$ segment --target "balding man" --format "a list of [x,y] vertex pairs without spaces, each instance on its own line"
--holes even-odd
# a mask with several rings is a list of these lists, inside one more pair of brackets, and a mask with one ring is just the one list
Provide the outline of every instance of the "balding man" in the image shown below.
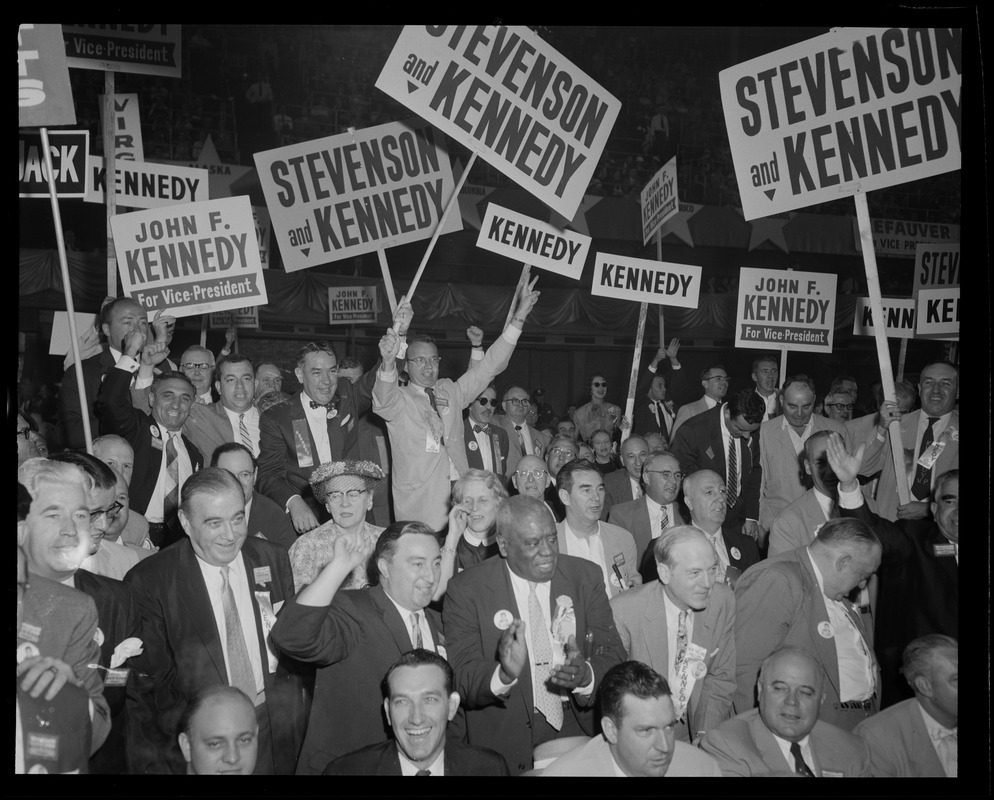
[[763,423],[760,432],[761,449],[760,460],[762,475],[759,497],[759,524],[762,530],[768,532],[781,511],[804,494],[805,488],[802,482],[802,467],[800,461],[805,442],[817,431],[836,431],[846,439],[847,433],[842,423],[813,413],[816,392],[813,380],[802,374],[787,377],[781,391],[783,415]]
[[196,389],[195,402],[204,405],[212,405],[216,399],[213,393],[213,383],[215,364],[215,357],[210,350],[199,345],[193,345],[185,350],[181,356],[179,366],[182,373],[188,377]]
[[804,471],[813,484],[803,495],[788,505],[776,518],[769,532],[768,555],[773,556],[808,544],[814,539],[816,529],[828,519],[839,516],[836,506],[839,481],[828,462],[827,444],[831,431],[825,430],[813,433],[804,444],[801,463]]
[[858,737],[819,718],[826,697],[824,675],[820,663],[801,648],[783,647],[763,660],[758,679],[759,708],[746,711],[710,730],[702,738],[700,748],[717,760],[724,776],[870,777],[869,754],[865,743]]
[[853,732],[864,739],[870,751],[871,773],[874,777],[958,777],[958,644],[955,639],[939,634],[930,634],[911,641],[904,650],[902,672],[914,691],[914,697],[890,707],[859,724]]
[[701,531],[689,525],[677,525],[666,530],[653,544],[652,552],[657,564],[659,579],[612,598],[611,607],[625,648],[631,658],[649,665],[666,677],[673,692],[677,740],[692,742],[731,715],[735,686],[734,595],[728,587],[717,582],[717,557],[711,544]]
[[[903,415],[893,403],[885,402],[881,408],[881,417],[876,435],[869,439],[860,474],[869,475],[881,471],[876,497],[877,513],[886,520],[927,518],[928,504],[937,476],[959,466],[958,448],[960,429],[959,413],[956,409],[959,393],[959,369],[948,362],[934,362],[922,369],[918,384],[921,409]],[[891,418],[900,420],[901,443],[905,452],[911,451],[916,464],[906,478],[909,489],[909,503],[900,508],[888,429]]]
[[683,486],[684,500],[691,516],[690,524],[702,531],[712,544],[718,557],[718,581],[726,584],[734,589],[738,577],[749,567],[759,561],[759,552],[755,541],[745,534],[732,532],[724,525],[727,513],[727,493],[724,482],[718,473],[709,470],[700,470],[684,477]]
[[811,544],[765,560],[748,569],[735,584],[737,673],[736,709],[752,709],[757,674],[763,659],[782,646],[799,646],[815,656],[828,678],[821,718],[847,731],[879,709],[879,672],[872,648],[872,632],[846,597],[858,586],[862,588],[881,563],[881,544],[869,526],[860,520],[832,519],[824,524]]
[[120,533],[120,543],[125,546],[141,550],[139,558],[158,550],[149,537],[149,526],[145,516],[130,507],[130,484],[134,469],[135,455],[131,444],[124,438],[115,434],[106,434],[93,440],[93,454],[119,473],[124,478],[129,513],[120,515],[124,518],[124,526]]
[[[98,354],[85,359],[81,362],[91,434],[95,436],[102,432],[97,400],[103,377],[118,363],[125,349],[123,342],[125,336],[136,330],[141,331],[143,338],[148,329],[147,313],[139,304],[129,298],[118,298],[102,307],[100,314],[100,329],[106,338],[106,343]],[[59,394],[59,414],[62,424],[63,444],[71,449],[83,449],[85,444],[82,416],[75,365],[71,365],[64,373]]]
[[647,552],[651,549],[652,542],[667,528],[685,522],[678,508],[677,497],[679,493],[683,476],[678,461],[671,453],[651,454],[644,463],[642,470],[642,483],[646,491],[640,498],[611,506],[607,521],[629,531],[635,539],[637,563],[644,582],[655,579],[654,566],[650,578],[643,567]]
[[449,659],[456,673],[456,686],[465,703],[468,743],[493,749],[503,754],[514,775],[532,768],[534,746],[566,736],[593,735],[593,702],[598,680],[625,656],[604,589],[600,569],[585,560],[559,554],[555,523],[547,508],[537,499],[519,495],[506,500],[498,512],[497,537],[501,555],[454,576],[449,584],[443,612]]
[[503,414],[494,415],[493,423],[502,427],[508,434],[508,444],[507,469],[509,473],[513,472],[519,459],[524,455],[535,455],[543,457],[551,443],[546,436],[527,423],[527,418],[530,407],[530,398],[527,390],[519,386],[510,386],[505,390],[502,400]]
[[649,454],[648,445],[643,437],[633,434],[621,444],[620,451],[622,468],[609,473],[604,477],[605,499],[602,518],[606,520],[613,506],[640,498],[643,494],[642,481],[642,468]]

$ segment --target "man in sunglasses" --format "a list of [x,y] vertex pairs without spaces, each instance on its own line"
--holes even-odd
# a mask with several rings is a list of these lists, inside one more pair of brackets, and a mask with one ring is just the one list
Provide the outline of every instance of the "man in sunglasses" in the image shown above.
[[464,437],[467,461],[470,468],[482,469],[495,473],[506,488],[508,479],[507,463],[509,448],[508,433],[502,427],[491,423],[496,407],[496,389],[489,385],[468,407],[468,419],[464,428]]

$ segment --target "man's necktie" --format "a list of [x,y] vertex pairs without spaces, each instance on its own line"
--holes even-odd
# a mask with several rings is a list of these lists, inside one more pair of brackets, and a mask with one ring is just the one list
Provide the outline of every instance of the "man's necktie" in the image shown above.
[[794,771],[799,775],[807,777],[815,777],[814,773],[805,762],[802,755],[800,744],[797,742],[792,742],[790,748],[790,752],[794,760]]
[[738,469],[736,439],[730,436],[727,461],[727,468],[728,478],[726,482],[726,500],[728,508],[732,508],[737,501]]
[[431,774],[430,770],[422,769],[423,770],[418,770],[415,775],[416,776],[431,776]]
[[230,566],[222,566],[221,570],[222,580],[222,600],[226,632],[227,654],[230,679],[230,685],[242,690],[254,704],[257,692],[256,685],[236,603],[229,581]]
[[207,399],[204,395],[197,395],[194,401],[198,404],[206,405],[210,405],[211,401]]
[[515,425],[514,427],[517,434],[520,447],[523,454],[531,454],[527,453],[521,425]]
[[684,610],[679,613],[678,618],[678,625],[676,645],[677,652],[675,662],[677,665],[685,658],[687,647],[687,628],[686,624],[688,611]]
[[163,522],[169,522],[179,506],[179,468],[177,448],[175,443],[174,434],[169,433],[166,448],[166,478],[164,488],[163,513]]
[[[425,391],[432,409],[441,420],[441,417],[436,400],[434,389],[426,386]],[[444,445],[444,435],[440,439],[442,445]]]
[[[917,465],[911,491],[912,495],[919,501],[927,501],[930,494],[931,475],[932,469],[921,465]],[[934,439],[933,428],[939,417],[929,417],[927,427],[923,434],[918,456],[919,459],[933,443]]]
[[472,430],[476,433],[484,433],[488,431],[488,427],[486,426],[474,425]]
[[948,777],[957,777],[958,773],[958,734],[957,730],[952,730],[944,729],[940,731],[937,741],[939,756]]
[[661,507],[661,514],[660,519],[659,534],[661,535],[669,525],[669,519],[667,511],[665,507]]
[[250,434],[244,421],[245,413],[239,413],[239,434],[243,445],[253,452],[253,448]]
[[663,404],[659,401],[655,401],[654,404],[658,427],[664,432],[666,431],[664,409]]
[[414,612],[410,614],[411,630],[411,638],[413,646],[418,649],[423,648],[423,638],[420,626],[420,612]]
[[311,400],[310,403],[310,408],[313,409],[324,408],[322,409],[330,410],[334,404],[330,403],[324,404]]
[[544,715],[548,723],[556,730],[561,730],[564,720],[561,698],[557,692],[550,691],[547,685],[551,671],[552,652],[549,634],[549,627],[546,623],[537,594],[535,583],[529,582],[529,624],[531,635],[533,665],[535,670],[535,684],[533,688],[536,708]]
[[721,558],[721,554],[717,544],[717,537],[721,535],[720,529],[715,535],[705,534],[711,543],[717,557],[715,582],[720,583],[724,583],[726,570]]

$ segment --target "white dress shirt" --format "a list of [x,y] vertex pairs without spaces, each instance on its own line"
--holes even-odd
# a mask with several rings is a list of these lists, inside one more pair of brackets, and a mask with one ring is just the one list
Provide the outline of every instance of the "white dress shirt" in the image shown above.
[[[229,583],[236,605],[243,635],[258,693],[264,691],[264,677],[255,614],[254,600],[244,563],[243,555],[240,551],[229,565]],[[221,567],[209,564],[197,555],[197,562],[202,574],[210,601],[230,682],[231,678],[227,644],[227,635],[222,594],[222,578]]]
[[158,430],[163,437],[160,464],[157,480],[145,513],[146,520],[151,523],[160,523],[164,521],[164,512],[163,505],[165,497],[165,487],[167,475],[166,460],[166,449],[169,438],[173,438],[177,453],[178,475],[178,484],[180,491],[184,483],[193,473],[192,462],[180,432],[169,432],[163,425],[157,424]]
[[328,428],[327,409],[323,407],[311,408],[312,399],[302,390],[300,394],[300,399],[310,431],[315,443],[317,459],[314,466],[332,461],[332,456]]
[[651,539],[655,540],[661,535],[661,529],[660,525],[663,511],[665,509],[667,516],[667,527],[671,527],[677,524],[677,519],[674,508],[674,502],[664,506],[656,502],[647,494],[645,495],[648,515],[649,514]]
[[[820,777],[820,769],[816,766],[810,746],[810,736],[806,736],[798,742],[801,750],[802,757],[807,765],[815,775]],[[782,753],[791,771],[794,771],[795,767],[794,758],[790,751],[791,746],[791,742],[773,734],[774,738]]]
[[430,774],[429,776],[445,776],[444,763],[444,747],[433,762],[425,768],[419,767],[411,762],[398,747],[398,756],[402,772],[402,776],[416,776],[421,769],[426,769]]
[[839,677],[839,692],[840,702],[861,701],[872,698],[875,688],[874,662],[866,643],[853,618],[855,611],[850,613],[846,600],[837,601],[824,594],[824,580],[807,547],[807,554],[823,596],[832,629],[837,656]]
[[[427,623],[424,608],[416,612],[410,609],[405,608],[399,604],[384,590],[385,595],[397,610],[400,617],[403,620],[404,626],[410,637],[412,632],[411,613],[418,613],[418,621],[422,636],[422,648],[433,652],[436,650],[434,641]],[[412,636],[412,649],[414,646],[415,642]]]
[[253,456],[258,457],[260,450],[259,446],[260,434],[259,420],[260,414],[256,406],[251,406],[245,412],[236,412],[222,405],[231,425],[235,442],[243,444],[240,432],[240,422],[239,417],[244,413],[244,422],[249,434]]
[[[958,771],[958,727],[950,729],[943,726],[929,714],[916,700],[915,704],[921,713],[930,740],[942,765],[947,777],[957,777]],[[943,743],[951,733],[948,746]]]
[[601,570],[608,598],[611,598],[610,578],[611,572],[606,562],[606,557],[599,521],[597,531],[588,536],[579,536],[571,528],[567,520],[563,520],[564,530],[565,551],[567,555],[583,558],[597,565]]

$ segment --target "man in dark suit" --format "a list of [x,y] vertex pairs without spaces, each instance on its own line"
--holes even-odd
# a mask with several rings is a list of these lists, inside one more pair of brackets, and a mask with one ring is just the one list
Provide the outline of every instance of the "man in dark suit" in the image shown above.
[[177,725],[184,708],[197,691],[209,686],[234,685],[252,698],[260,728],[259,753],[256,774],[293,774],[305,717],[303,702],[305,668],[281,657],[269,644],[269,633],[282,604],[295,593],[288,555],[283,548],[247,533],[243,493],[238,481],[226,470],[209,466],[189,479],[183,488],[180,520],[189,537],[133,566],[124,581],[132,588],[142,616],[144,653],[135,659],[142,672],[135,697],[129,697],[129,759],[133,773],[184,773],[187,768],[177,742]]
[[295,543],[297,536],[288,515],[269,498],[254,489],[258,472],[255,461],[247,447],[239,443],[232,442],[221,446],[215,450],[210,465],[226,469],[235,476],[242,488],[245,501],[249,536],[260,536],[272,542],[276,542],[288,550]]
[[464,434],[468,467],[490,471],[499,477],[506,489],[508,478],[507,470],[509,441],[507,431],[503,428],[491,422],[496,405],[496,392],[493,386],[489,386],[468,407],[468,419],[464,427]]
[[260,416],[259,490],[288,512],[298,535],[311,530],[330,517],[327,512],[316,500],[309,484],[309,476],[319,464],[357,457],[358,446],[357,419],[371,407],[375,368],[356,381],[339,380],[337,356],[331,344],[325,341],[307,343],[299,352],[295,374],[303,390],[287,404],[274,406]]
[[832,437],[827,444],[829,463],[839,476],[839,512],[841,516],[865,521],[879,537],[883,548],[876,620],[876,652],[881,666],[885,706],[910,697],[910,690],[899,674],[904,646],[911,640],[931,632],[958,638],[958,516],[959,470],[950,470],[937,477],[930,509],[934,520],[903,520],[891,522],[870,511],[859,488],[858,473],[861,466],[862,446],[853,454],[848,453],[839,439]]
[[371,745],[336,759],[325,768],[324,775],[411,776],[471,776],[475,777],[506,776],[510,774],[504,758],[492,750],[467,745],[455,738],[446,736],[448,724],[457,714],[460,697],[454,690],[454,674],[446,659],[429,650],[415,649],[406,653],[391,666],[383,680],[384,710],[395,740]]
[[[429,607],[439,580],[441,555],[437,536],[420,522],[398,522],[388,526],[373,544],[359,533],[337,537],[333,557],[313,581],[283,608],[271,636],[280,651],[318,667],[313,708],[297,770],[297,774],[320,774],[332,759],[367,745],[386,741],[389,734],[381,713],[380,678],[402,653],[418,646],[445,654],[440,615]],[[368,560],[371,589],[339,592],[340,585],[354,568]]]
[[152,542],[157,546],[162,543],[167,527],[176,523],[179,495],[186,480],[204,465],[203,457],[197,447],[181,432],[194,400],[195,389],[189,379],[180,373],[164,372],[155,376],[147,398],[152,412],[148,414],[132,406],[129,388],[132,375],[140,367],[135,359],[139,357],[147,364],[161,359],[166,347],[161,343],[147,344],[140,330],[126,334],[124,354],[116,366],[107,373],[100,391],[103,432],[116,434],[127,440],[134,450],[134,469],[129,486],[131,508],[147,518]]
[[879,674],[872,650],[873,633],[847,597],[857,585],[862,587],[880,565],[881,544],[868,525],[858,520],[840,518],[827,521],[811,544],[755,564],[740,577],[736,585],[736,681],[735,709],[740,713],[752,708],[758,670],[764,659],[782,646],[800,647],[816,659],[826,674],[825,699],[819,718],[847,731],[879,709]]
[[707,731],[701,739],[701,748],[718,761],[724,776],[737,777],[774,776],[833,777],[870,777],[870,755],[865,743],[858,737],[826,721],[821,711],[826,697],[824,671],[818,661],[802,648],[784,647],[776,650],[763,661],[759,676],[759,708],[747,710]]
[[779,360],[774,354],[765,354],[753,360],[751,377],[755,384],[755,392],[763,401],[766,407],[763,421],[767,421],[777,416],[781,413],[778,388],[779,384]]
[[654,557],[650,553],[653,541],[668,527],[685,523],[676,501],[681,486],[682,476],[679,462],[671,453],[651,454],[643,464],[642,477],[645,493],[641,498],[613,506],[607,521],[629,531],[635,539],[637,564],[644,583],[653,580],[657,577]]
[[674,436],[679,429],[688,419],[721,405],[724,398],[727,393],[730,381],[727,371],[722,364],[714,364],[701,371],[700,380],[703,391],[702,397],[679,406],[672,430]]
[[[83,360],[81,364],[92,438],[100,434],[102,421],[97,402],[102,379],[116,364],[124,351],[123,338],[131,331],[140,331],[144,336],[148,329],[147,313],[139,304],[129,298],[118,298],[102,307],[100,314],[100,328],[107,340],[99,353]],[[81,449],[85,447],[83,424],[75,365],[70,365],[63,377],[59,394],[59,415],[61,420],[64,446],[73,449]]]
[[678,459],[685,476],[700,470],[710,470],[723,477],[727,491],[727,505],[729,510],[723,528],[730,533],[745,533],[755,540],[759,535],[759,498],[762,475],[757,456],[759,449],[758,432],[764,411],[763,402],[754,391],[747,389],[736,393],[730,400],[694,417],[678,430],[670,450]]
[[498,513],[497,534],[501,555],[451,578],[443,610],[450,656],[456,675],[456,686],[465,702],[468,743],[497,750],[507,761],[514,775],[532,768],[535,745],[567,736],[590,736],[593,732],[592,706],[597,682],[611,666],[624,660],[624,651],[609,607],[600,569],[585,560],[559,554],[555,522],[545,505],[535,498],[518,496],[507,499]]
[[[677,358],[679,347],[679,339],[673,338],[668,348],[660,347],[642,375],[636,394],[637,399],[634,405],[632,430],[643,437],[654,432],[663,434],[670,442],[674,431],[675,415],[672,410],[674,402],[682,392],[685,374]],[[662,369],[658,368],[664,357],[669,360]]]
[[556,479],[561,468],[567,463],[578,457],[578,447],[575,441],[566,436],[558,435],[549,442],[544,455],[547,471],[547,484],[543,493],[543,499],[557,522],[561,522],[565,517],[565,509],[556,487]]
[[615,505],[637,499],[643,495],[642,478],[642,469],[649,454],[648,445],[645,439],[638,435],[632,435],[623,442],[620,449],[622,468],[609,473],[604,478],[605,500],[601,518],[607,521],[611,508]]

